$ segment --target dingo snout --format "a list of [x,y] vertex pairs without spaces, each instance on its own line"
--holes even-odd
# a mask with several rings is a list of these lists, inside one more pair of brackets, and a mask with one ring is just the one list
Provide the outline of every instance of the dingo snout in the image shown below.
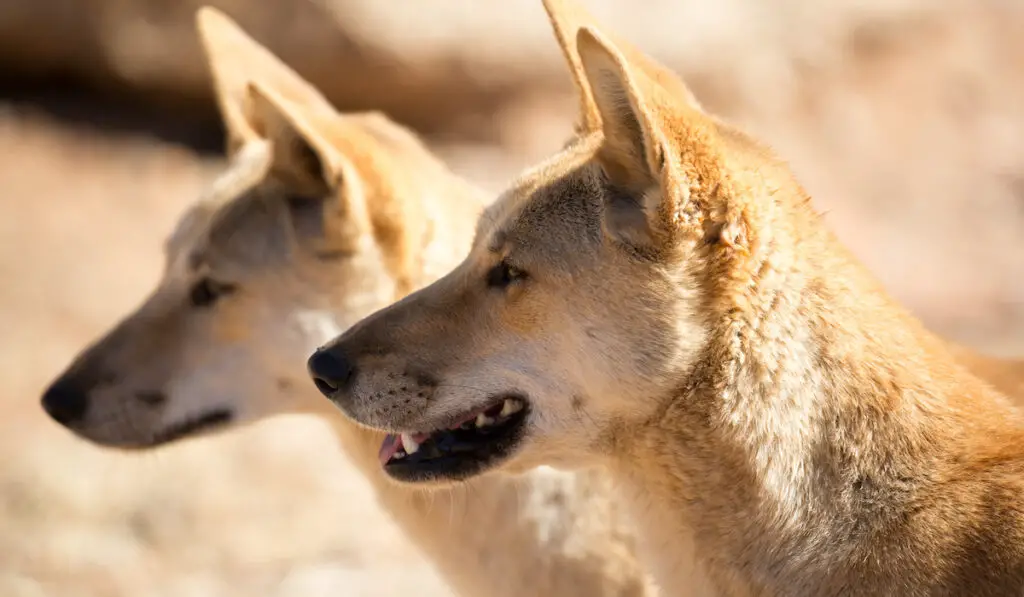
[[[529,413],[527,393],[514,384],[504,383],[499,375],[488,381],[466,379],[460,371],[458,355],[470,350],[471,339],[446,338],[444,314],[451,312],[448,304],[430,300],[430,295],[417,293],[357,324],[337,340],[315,352],[308,360],[308,370],[317,388],[351,418],[362,424],[389,432],[381,447],[379,457],[386,472],[398,481],[416,482],[465,479],[502,462],[515,452],[526,428]],[[436,346],[430,351],[415,349],[426,344]],[[452,401],[452,395],[465,395],[464,400]],[[437,317],[421,319],[423,312]]]

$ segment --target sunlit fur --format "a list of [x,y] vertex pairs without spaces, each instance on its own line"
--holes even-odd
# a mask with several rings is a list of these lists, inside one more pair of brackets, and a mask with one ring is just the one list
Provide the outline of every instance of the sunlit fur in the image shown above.
[[[350,417],[378,429],[427,431],[506,392],[525,396],[531,408],[527,432],[517,451],[501,468],[518,471],[537,464],[602,466],[617,480],[637,522],[643,551],[666,595],[684,595],[705,582],[721,595],[1019,595],[1024,582],[1024,420],[1003,394],[968,371],[944,343],[897,304],[829,231],[791,170],[761,142],[703,111],[674,75],[597,26],[568,2],[548,0],[549,11],[583,27],[559,34],[582,98],[578,140],[524,174],[483,213],[469,256],[442,279],[359,322],[327,347],[355,364],[356,375],[334,398]],[[486,284],[489,270],[504,261],[523,274],[502,289]],[[1004,389],[1013,385],[970,353],[954,350],[968,364],[996,376]],[[427,387],[415,383],[425,371],[431,376]]]

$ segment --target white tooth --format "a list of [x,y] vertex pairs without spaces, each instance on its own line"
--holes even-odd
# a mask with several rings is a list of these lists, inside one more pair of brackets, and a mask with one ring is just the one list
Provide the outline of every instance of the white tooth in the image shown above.
[[489,418],[483,412],[477,416],[475,424],[476,424],[476,427],[485,427],[490,425],[494,423],[494,420]]
[[407,455],[402,451],[398,451],[393,455],[391,459],[394,460],[398,460],[403,458]]
[[521,403],[517,400],[510,399],[506,399],[504,402],[503,407],[500,414],[501,417],[506,417],[518,412],[523,408]]
[[417,451],[420,445],[413,439],[412,435],[404,432],[401,436],[404,449],[406,453],[411,455]]

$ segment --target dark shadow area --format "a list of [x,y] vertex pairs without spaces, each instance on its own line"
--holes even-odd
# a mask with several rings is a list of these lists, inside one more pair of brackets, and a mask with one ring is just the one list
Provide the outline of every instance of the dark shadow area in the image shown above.
[[83,83],[70,75],[44,78],[0,78],[0,103],[12,106],[15,110],[40,112],[68,126],[95,130],[108,134],[148,136],[183,146],[204,155],[221,155],[224,148],[224,131],[215,107],[212,103],[184,100],[177,96],[173,102],[147,93],[103,90]]

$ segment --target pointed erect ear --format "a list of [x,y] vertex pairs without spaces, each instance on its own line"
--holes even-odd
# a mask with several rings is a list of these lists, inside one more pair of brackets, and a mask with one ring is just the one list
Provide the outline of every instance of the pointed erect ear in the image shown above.
[[635,71],[611,42],[592,29],[584,26],[577,35],[577,47],[605,138],[598,156],[610,180],[614,185],[631,194],[642,194],[659,182],[664,148],[656,116],[650,109],[650,96],[661,91],[641,72]]
[[317,119],[325,117],[325,111],[299,105],[259,82],[253,82],[248,88],[252,109],[252,121],[255,132],[270,141],[272,156],[270,169],[288,181],[291,188],[298,190],[311,201],[327,199],[321,202],[322,242],[316,249],[321,255],[328,256],[354,252],[370,237],[372,230],[361,178],[348,158],[324,136],[317,125]]
[[[580,99],[580,122],[578,126],[584,133],[600,130],[600,115],[586,74],[584,70],[576,39],[579,31],[586,26],[596,31],[603,29],[590,13],[574,0],[543,0],[544,6],[564,56],[569,64],[574,82]],[[693,108],[700,110],[701,108],[696,98],[678,75],[648,57],[629,43],[609,34],[608,39],[614,42],[620,53],[636,68]]]
[[258,78],[266,86],[291,101],[307,107],[331,107],[329,102],[309,83],[247,34],[229,17],[215,8],[204,6],[196,12],[196,24],[213,78],[216,99],[227,131],[229,155],[247,142],[258,137],[253,125],[247,85]]
[[543,0],[543,4],[563,54],[569,65],[574,83],[580,100],[580,122],[577,126],[585,132],[600,130],[600,120],[581,60],[577,50],[576,35],[582,26],[597,24],[590,14],[572,0]]
[[319,131],[313,120],[319,112],[310,110],[284,96],[261,80],[255,80],[245,87],[249,108],[248,122],[259,137],[267,139],[272,144],[273,168],[298,183],[326,183],[333,186],[343,174],[343,156]]
[[585,27],[578,32],[577,47],[602,125],[604,140],[596,156],[611,187],[611,197],[606,207],[605,229],[623,242],[645,252],[655,250],[671,236],[677,197],[670,179],[674,174],[665,162],[671,158],[664,128],[665,111],[672,108],[672,97],[655,82],[633,67],[611,42],[592,29]]

